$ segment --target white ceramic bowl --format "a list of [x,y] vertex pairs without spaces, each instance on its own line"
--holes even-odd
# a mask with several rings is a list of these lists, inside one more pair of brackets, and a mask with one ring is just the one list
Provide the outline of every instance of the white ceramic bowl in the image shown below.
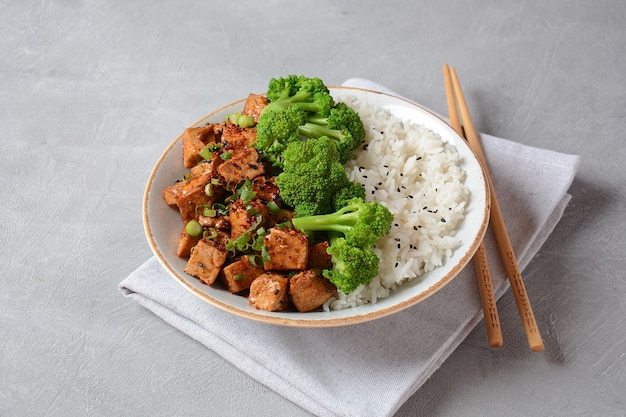
[[[355,96],[387,109],[396,117],[424,125],[440,135],[446,141],[454,145],[460,154],[463,168],[466,172],[466,184],[471,194],[465,217],[457,233],[462,243],[444,265],[417,279],[406,283],[386,297],[374,303],[332,312],[268,312],[250,307],[246,297],[232,294],[219,286],[210,287],[183,272],[187,261],[176,257],[176,250],[182,222],[178,211],[167,206],[163,198],[163,189],[172,184],[186,172],[182,163],[182,135],[175,139],[158,160],[148,180],[143,199],[143,219],[147,239],[156,257],[170,276],[197,297],[218,308],[245,318],[279,325],[305,327],[324,327],[348,325],[372,320],[398,312],[427,298],[452,280],[473,257],[487,229],[490,200],[488,186],[479,162],[463,139],[441,118],[420,106],[396,97],[373,91],[352,88],[332,87],[330,92],[335,98]],[[242,110],[244,98],[212,112],[193,125],[197,126],[211,122],[221,122],[227,114]]]

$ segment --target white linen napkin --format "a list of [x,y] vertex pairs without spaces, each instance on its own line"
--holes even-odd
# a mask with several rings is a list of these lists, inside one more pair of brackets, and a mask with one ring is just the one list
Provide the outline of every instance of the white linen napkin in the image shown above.
[[[471,263],[446,287],[419,304],[396,314],[367,323],[338,328],[304,329],[269,325],[230,315],[199,300],[181,286],[162,269],[155,258],[150,258],[118,285],[122,293],[150,310],[167,322],[214,351],[244,372],[308,411],[319,416],[365,417],[392,416],[405,401],[431,376],[483,317],[473,267]],[[482,143],[498,198],[521,269],[530,262],[559,221],[570,198],[567,192],[579,165],[579,157],[526,146],[504,139],[482,134]],[[510,286],[499,259],[492,233],[488,231],[485,239],[492,274],[494,290],[498,299]],[[343,84],[393,93],[383,87],[365,79],[350,79]],[[527,286],[541,284],[530,282]]]

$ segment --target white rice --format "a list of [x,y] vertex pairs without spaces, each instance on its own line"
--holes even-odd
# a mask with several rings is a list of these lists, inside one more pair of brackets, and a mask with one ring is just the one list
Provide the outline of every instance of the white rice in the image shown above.
[[462,220],[469,197],[469,190],[464,186],[465,173],[459,164],[460,158],[455,148],[425,126],[410,122],[406,123],[392,115],[388,111],[351,97],[343,100],[360,114],[366,129],[366,138],[363,147],[357,151],[354,159],[346,164],[346,169],[351,180],[364,183],[367,201],[377,201],[389,208],[394,215],[394,223],[389,234],[378,241],[375,249],[380,259],[379,274],[367,285],[362,286],[347,296],[341,292],[324,305],[324,310],[337,310],[375,302],[379,299],[386,297],[403,282],[415,279],[444,264],[461,242],[455,237],[457,227]]

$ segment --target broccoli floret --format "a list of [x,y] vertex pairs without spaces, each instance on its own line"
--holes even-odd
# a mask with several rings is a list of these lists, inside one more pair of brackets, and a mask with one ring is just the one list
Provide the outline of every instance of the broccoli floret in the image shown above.
[[300,217],[295,217],[292,221],[294,228],[306,233],[320,231],[341,233],[348,243],[363,248],[370,248],[383,236],[389,233],[393,218],[393,214],[384,206],[377,202],[366,202],[360,198],[353,198],[342,208],[332,213],[328,214]]
[[275,101],[283,97],[288,97],[293,95],[299,90],[298,83],[300,76],[294,75],[292,74],[285,77],[274,78],[270,79],[268,86],[267,93],[266,93],[268,100]]
[[343,165],[352,158],[355,150],[364,140],[365,136],[365,131],[363,123],[360,117],[356,111],[344,103],[337,103],[330,111],[328,117],[308,117],[306,123],[299,127],[299,131],[301,135],[311,138],[323,136],[327,136],[335,140],[340,156],[340,161]]
[[290,75],[285,77],[271,79],[268,86],[267,97],[270,102],[261,112],[261,116],[265,113],[274,110],[281,110],[296,105],[306,112],[319,117],[326,117],[330,113],[330,109],[334,106],[334,101],[328,89],[322,80],[318,78],[310,78],[303,76]]
[[297,107],[293,106],[285,109],[266,112],[262,114],[257,125],[257,138],[254,146],[260,152],[261,156],[271,162],[275,167],[282,168],[282,154],[289,143],[302,141],[301,139],[298,127],[306,122],[306,116],[303,110]]
[[339,103],[330,110],[328,117],[311,117],[299,106],[291,106],[262,113],[257,124],[257,144],[255,145],[262,155],[277,167],[282,168],[281,155],[288,143],[295,142],[299,139],[314,139],[325,136],[333,140],[338,153],[338,160],[343,165],[352,158],[355,150],[364,140],[365,132],[363,124],[358,113],[344,103]]
[[379,258],[371,248],[363,248],[349,244],[345,238],[335,237],[330,240],[330,245],[326,251],[331,257],[333,265],[332,269],[326,269],[321,272],[327,278],[340,290],[346,294],[348,294],[357,289],[360,285],[369,283],[378,273],[379,267]]
[[352,187],[351,183],[342,164],[338,160],[338,154],[333,141],[326,137],[321,137],[313,140],[299,141],[289,143],[282,155],[283,163],[283,170],[276,178],[276,183],[279,189],[282,200],[288,205],[293,207],[297,216],[310,216],[329,213],[334,210],[334,195],[345,187]]
[[321,232],[327,232],[330,244],[327,251],[331,258],[333,265],[332,269],[323,270],[323,275],[329,279],[337,288],[347,294],[353,291],[362,284],[368,283],[378,274],[379,259],[373,249],[376,242],[390,231],[393,215],[386,207],[376,202],[366,202],[360,198],[353,198],[342,208],[331,214],[292,218],[292,223],[295,229],[306,233]]
[[350,200],[356,198],[365,199],[365,189],[363,185],[358,182],[350,182],[345,186],[337,191],[333,199],[333,204],[335,212],[349,204]]

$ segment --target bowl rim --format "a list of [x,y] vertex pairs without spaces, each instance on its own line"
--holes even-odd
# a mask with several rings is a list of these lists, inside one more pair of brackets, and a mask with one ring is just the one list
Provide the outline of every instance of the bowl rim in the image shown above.
[[[485,201],[477,231],[464,254],[452,268],[441,278],[419,293],[385,308],[367,312],[361,314],[333,316],[333,312],[352,310],[357,311],[358,306],[342,310],[326,312],[329,318],[307,319],[307,313],[294,312],[293,318],[260,311],[252,308],[244,310],[213,297],[187,282],[170,264],[156,241],[152,231],[149,206],[153,183],[167,156],[182,139],[183,132],[175,138],[161,154],[151,171],[144,189],[142,204],[142,218],[145,236],[154,255],[160,264],[172,278],[199,299],[221,310],[246,319],[282,326],[316,328],[346,326],[370,321],[389,316],[413,306],[430,297],[458,276],[473,257],[483,239],[489,224],[490,192],[488,181],[482,166],[465,140],[454,131],[447,120],[430,110],[405,98],[369,89],[343,86],[329,86],[330,90],[356,91],[366,94],[380,95],[400,102],[410,107],[416,108],[439,120],[450,129],[448,133],[457,137],[459,143],[463,143],[480,167],[482,183],[481,189],[484,194],[479,198]],[[241,98],[216,109],[199,119],[188,127],[199,126],[226,109],[243,104],[247,98]],[[161,196],[163,190],[156,190]],[[234,294],[233,297],[242,297]]]

